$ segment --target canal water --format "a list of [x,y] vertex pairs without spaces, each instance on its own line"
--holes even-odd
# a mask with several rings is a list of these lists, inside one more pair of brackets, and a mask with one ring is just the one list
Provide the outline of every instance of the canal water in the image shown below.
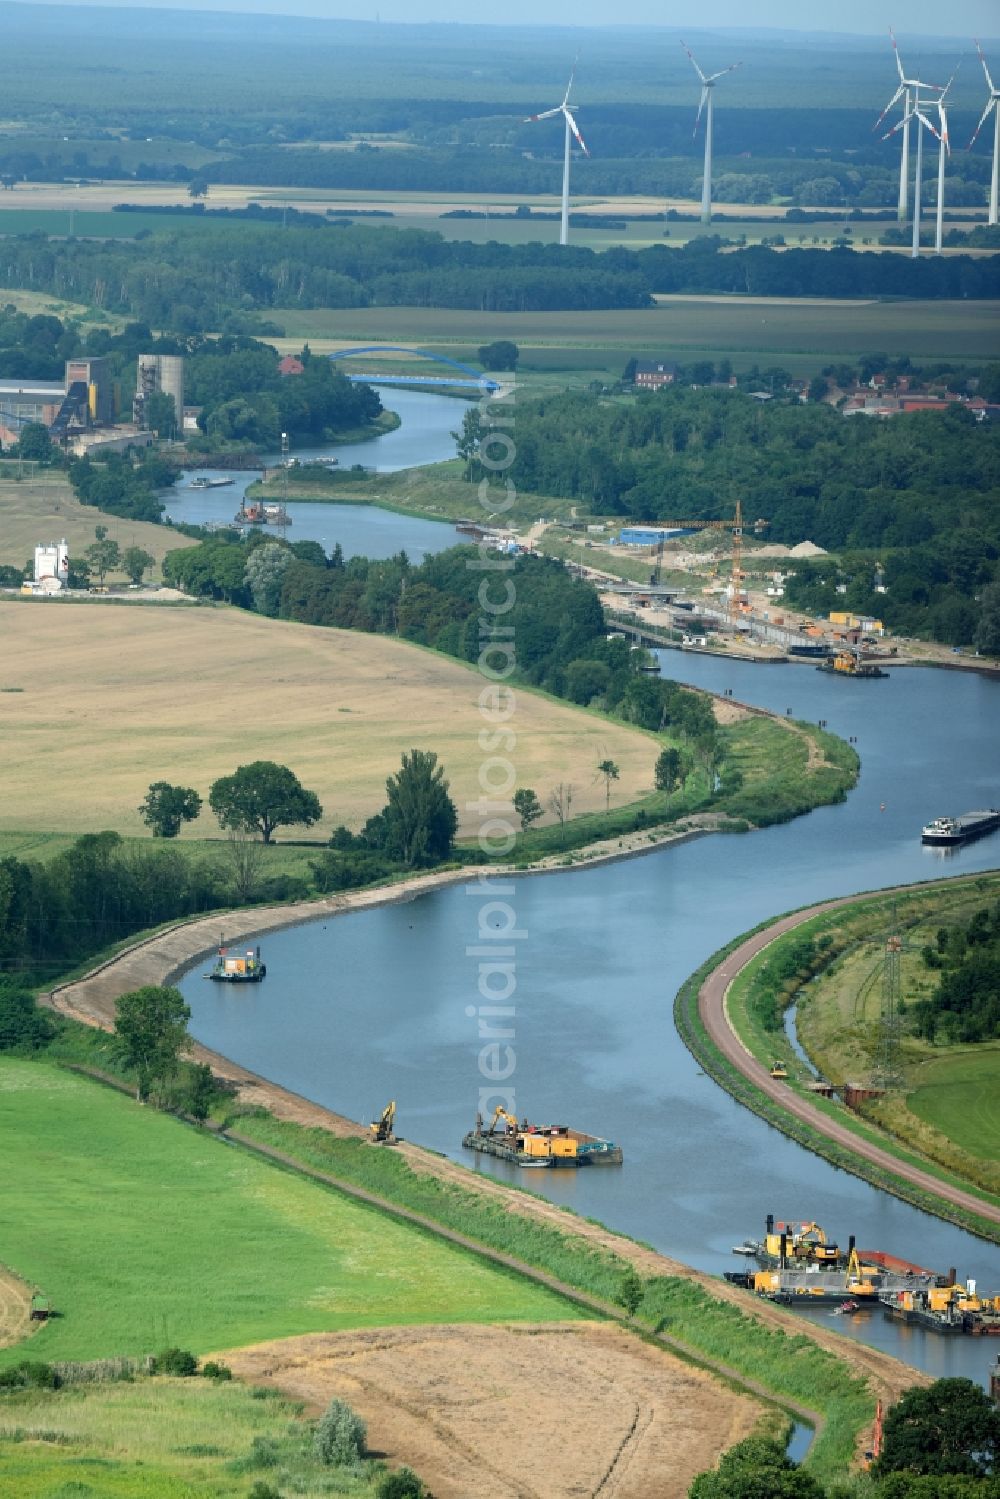
[[[455,457],[454,431],[461,426],[467,403],[438,394],[385,388],[381,391],[386,407],[399,413],[401,424],[395,430],[360,442],[295,449],[294,456],[304,461],[335,458],[344,470],[358,463],[385,473],[440,462]],[[428,555],[454,545],[461,539],[452,525],[367,506],[293,501],[287,505],[291,523],[286,534],[289,540],[315,540],[329,553],[339,541],[345,556],[362,555],[382,559],[404,550],[412,562],[419,563]],[[248,485],[260,479],[257,471],[193,469],[182,475],[176,486],[164,495],[170,520],[192,524],[230,525]],[[190,489],[190,481],[197,477],[224,477],[228,473],[234,485],[210,490]],[[281,454],[268,454],[262,457],[261,464],[272,468],[280,464]],[[277,527],[267,527],[269,534],[280,534]]]
[[[973,674],[907,667],[880,681],[839,681],[805,666],[749,664],[666,652],[665,674],[828,726],[844,737],[856,735],[863,763],[860,783],[844,803],[748,836],[717,835],[614,864],[518,879],[509,895],[519,926],[513,1078],[518,1112],[539,1120],[563,1122],[615,1139],[625,1147],[623,1169],[524,1173],[501,1162],[477,1158],[466,1163],[609,1224],[716,1275],[740,1265],[730,1248],[763,1229],[765,1214],[818,1221],[842,1242],[853,1232],[860,1247],[887,1250],[939,1271],[954,1266],[986,1291],[1000,1291],[1000,1251],[881,1192],[817,1158],[735,1103],[698,1068],[673,1029],[672,1002],[679,984],[718,947],[764,918],[822,898],[1000,864],[1000,838],[988,838],[948,856],[921,847],[920,827],[931,815],[996,804],[1000,790],[1000,684]],[[268,980],[250,994],[204,983],[199,965],[181,981],[197,1038],[251,1068],[348,1116],[369,1120],[393,1097],[401,1134],[459,1160],[478,1100],[477,958],[466,950],[477,945],[483,894],[455,886],[409,902],[304,925],[266,937]],[[872,1311],[835,1319],[838,1329],[896,1354],[936,1376],[961,1373],[982,1381],[995,1350],[987,1339],[949,1338],[897,1326]]]

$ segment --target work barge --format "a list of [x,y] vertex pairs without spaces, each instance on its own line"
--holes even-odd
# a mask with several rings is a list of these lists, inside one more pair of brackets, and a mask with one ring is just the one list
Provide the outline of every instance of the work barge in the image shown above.
[[726,1279],[774,1302],[801,1305],[833,1303],[841,1310],[881,1309],[889,1319],[937,1330],[976,1336],[1000,1333],[1000,1297],[979,1296],[974,1280],[961,1285],[953,1268],[943,1275],[882,1251],[858,1249],[852,1234],[845,1249],[828,1238],[824,1230],[814,1222],[777,1221],[769,1214],[763,1240],[747,1240],[732,1251],[755,1261],[757,1268],[726,1273]]
[[463,1147],[481,1154],[490,1155],[525,1168],[580,1167],[594,1165],[622,1165],[623,1154],[620,1146],[611,1141],[574,1130],[564,1125],[534,1125],[525,1118],[520,1124],[516,1118],[499,1107],[487,1126],[481,1114],[477,1114],[475,1127],[463,1138]]

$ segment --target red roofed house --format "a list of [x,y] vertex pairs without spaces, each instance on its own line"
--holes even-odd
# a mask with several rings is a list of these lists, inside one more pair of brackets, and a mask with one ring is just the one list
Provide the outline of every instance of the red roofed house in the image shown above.
[[300,359],[293,355],[287,355],[278,363],[279,375],[286,376],[301,375],[304,371],[304,365]]

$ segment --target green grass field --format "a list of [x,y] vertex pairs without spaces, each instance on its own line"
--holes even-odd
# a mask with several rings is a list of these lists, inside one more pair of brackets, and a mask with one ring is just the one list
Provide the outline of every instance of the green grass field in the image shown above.
[[[554,1296],[325,1189],[292,1176],[99,1085],[44,1063],[4,1058],[0,1064],[0,1136],[4,1141],[4,1218],[0,1230],[0,1260],[50,1297],[59,1314],[30,1340],[30,1355],[50,1361],[145,1353],[172,1343],[198,1352],[305,1332],[369,1326],[471,1321],[564,1319],[573,1312]],[[24,1354],[9,1348],[1,1357],[8,1364]]]
[[[73,234],[79,238],[132,239],[139,230],[166,232],[190,230],[197,233],[203,226],[200,218],[151,212],[116,213],[109,211],[88,211],[80,209],[4,209],[0,210],[0,236],[42,233],[58,237]],[[123,199],[129,193],[126,183],[123,187]]]
[[943,1055],[932,1057],[921,1063],[916,1071],[917,1088],[907,1096],[907,1107],[922,1120],[951,1139],[971,1154],[993,1163],[1000,1159],[1000,1043],[953,1048]]
[[234,1382],[220,1385],[204,1379],[158,1379],[106,1385],[71,1386],[58,1391],[19,1391],[0,1395],[0,1499],[194,1499],[194,1495],[223,1499],[244,1499],[256,1478],[280,1485],[283,1492],[307,1496],[335,1493],[366,1499],[375,1492],[372,1464],[358,1473],[338,1469],[331,1489],[331,1470],[321,1465],[312,1453],[310,1424],[300,1418],[301,1407],[268,1391],[269,1399],[257,1398],[251,1388]]

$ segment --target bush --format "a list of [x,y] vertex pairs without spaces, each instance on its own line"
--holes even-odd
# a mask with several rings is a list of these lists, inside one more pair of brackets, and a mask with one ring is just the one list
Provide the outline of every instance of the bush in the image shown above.
[[330,1403],[317,1425],[314,1442],[316,1454],[322,1462],[330,1466],[356,1466],[365,1454],[367,1431],[364,1421],[345,1403],[335,1398]]
[[200,1371],[203,1377],[222,1382],[231,1381],[233,1377],[231,1369],[225,1364],[213,1361],[207,1361]]
[[198,1363],[194,1355],[188,1351],[173,1347],[167,1349],[156,1355],[152,1361],[151,1373],[184,1377],[190,1377],[198,1373]]
[[376,1490],[376,1499],[424,1499],[426,1491],[422,1482],[410,1468],[404,1466],[394,1472],[385,1474],[379,1481]]
[[40,1361],[23,1360],[18,1364],[0,1371],[0,1389],[20,1389],[27,1388],[54,1389],[59,1387],[62,1381],[52,1366]]
[[35,1050],[45,1046],[55,1033],[52,1022],[37,1006],[30,992],[9,988],[0,984],[0,1052],[18,1049]]
[[279,1490],[271,1484],[263,1480],[257,1480],[249,1491],[247,1499],[282,1499]]

